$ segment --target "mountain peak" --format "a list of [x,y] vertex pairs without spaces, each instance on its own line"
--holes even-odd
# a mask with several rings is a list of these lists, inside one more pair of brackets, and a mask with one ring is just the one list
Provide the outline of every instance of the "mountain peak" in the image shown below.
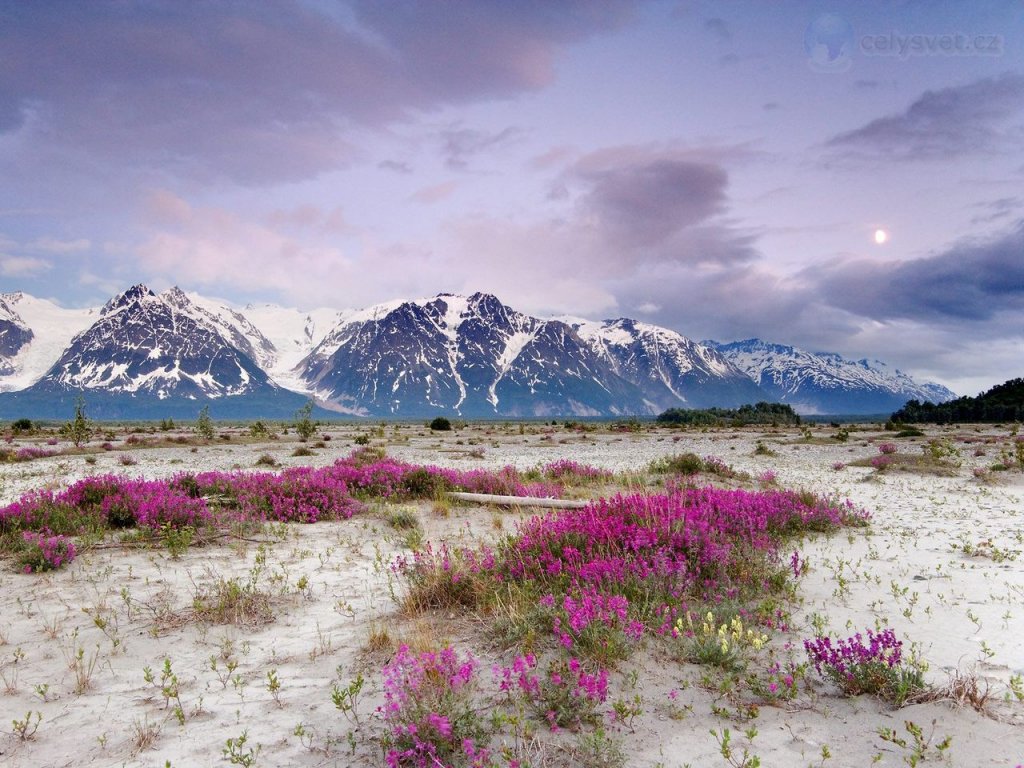
[[145,284],[140,283],[133,286],[120,295],[113,298],[105,304],[100,313],[103,316],[129,306],[135,303],[143,301],[149,298],[156,298],[156,294]]

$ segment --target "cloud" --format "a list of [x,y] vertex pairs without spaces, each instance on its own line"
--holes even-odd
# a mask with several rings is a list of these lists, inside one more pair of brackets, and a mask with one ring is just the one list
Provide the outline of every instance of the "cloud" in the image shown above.
[[71,240],[62,240],[51,237],[41,237],[27,244],[26,248],[33,251],[57,254],[68,254],[85,252],[91,249],[92,245],[89,239],[82,238]]
[[442,153],[447,167],[454,170],[463,170],[467,168],[472,157],[483,152],[500,149],[517,140],[522,136],[522,131],[513,125],[498,132],[488,132],[471,129],[459,128],[448,129],[441,132]]
[[418,189],[411,197],[414,201],[426,204],[431,204],[438,202],[451,196],[459,185],[457,181],[451,180],[443,182]]
[[657,296],[619,293],[624,282],[661,285],[662,275],[670,275],[673,281],[694,284],[708,274],[724,273],[758,258],[754,237],[726,218],[728,175],[720,161],[725,153],[716,149],[704,151],[667,146],[620,146],[583,155],[559,154],[568,163],[557,175],[560,214],[538,221],[472,215],[450,222],[438,250],[446,255],[445,270],[458,276],[468,290],[491,290],[516,305],[535,312],[576,313],[621,313],[620,307],[641,307],[644,312],[658,314],[659,308],[679,305],[672,288]]
[[407,175],[412,173],[412,167],[408,162],[391,160],[383,160],[378,163],[377,167],[384,170],[389,170],[400,174]]
[[1001,313],[1017,313],[1024,310],[1024,219],[1009,231],[987,240],[970,239],[962,241],[935,255],[896,263],[862,259],[846,260],[830,266],[807,270],[803,276],[816,284],[816,289],[831,305],[880,321],[899,319],[955,324],[989,321]]
[[39,258],[11,256],[0,256],[0,275],[12,278],[25,278],[37,276],[51,270],[52,266],[49,262]]
[[[275,220],[273,216],[262,222],[244,218],[229,210],[213,206],[197,207],[167,191],[157,191],[148,199],[146,209],[151,233],[135,249],[135,267],[146,280],[164,279],[170,283],[239,291],[270,291],[291,297],[300,296],[321,301],[335,283],[351,275],[352,262],[342,250],[317,237],[297,236],[290,233],[296,221],[296,213]],[[331,218],[318,211],[299,211],[297,217],[319,225]]]
[[889,160],[913,160],[943,158],[958,155],[999,151],[1013,140],[1004,125],[1024,108],[1024,76],[1008,73],[994,78],[986,78],[964,85],[926,92],[901,113],[874,120],[859,128],[833,136],[825,145],[833,150]]
[[0,70],[0,136],[26,128],[27,149],[61,150],[123,168],[151,169],[205,181],[227,179],[249,185],[301,180],[344,165],[354,154],[348,139],[354,126],[379,126],[426,111],[483,98],[504,98],[549,84],[554,78],[554,60],[563,46],[624,23],[631,17],[631,2],[482,2],[462,5],[457,12],[435,3],[356,2],[350,14],[327,14],[299,0],[261,4],[152,2],[110,2],[7,4],[0,33],[5,65]]
[[343,208],[336,206],[327,210],[312,204],[304,204],[286,209],[275,209],[264,217],[267,224],[272,227],[302,232],[314,232],[334,234],[345,234],[353,229],[347,223]]
[[985,224],[1005,219],[1024,209],[1024,199],[1017,197],[1003,197],[998,199],[976,203],[970,207],[984,211],[971,218],[971,224]]

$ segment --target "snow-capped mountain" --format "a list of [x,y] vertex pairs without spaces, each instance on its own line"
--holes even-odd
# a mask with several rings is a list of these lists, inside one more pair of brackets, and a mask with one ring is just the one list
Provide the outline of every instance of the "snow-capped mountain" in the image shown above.
[[757,338],[723,344],[707,342],[756,382],[771,400],[787,403],[800,413],[809,414],[821,413],[830,414],[884,413],[898,409],[911,399],[941,402],[955,398],[955,393],[940,385],[932,383],[919,384],[906,374],[878,360],[848,360],[835,353],[813,353],[795,347],[765,342]]
[[243,316],[220,316],[191,302],[183,292],[175,288],[159,295],[140,283],[110,300],[99,312],[93,324],[75,336],[46,373],[30,387],[7,397],[38,410],[37,400],[59,403],[72,393],[89,393],[94,415],[129,416],[140,410],[148,412],[161,409],[176,414],[198,412],[196,402],[232,397],[232,411],[248,400],[268,408],[275,399],[284,400],[288,414],[294,411],[305,399],[275,385],[254,358],[271,359],[273,348]]
[[753,403],[763,399],[764,394],[750,378],[728,361],[715,349],[695,342],[670,329],[625,318],[600,322],[575,319],[566,320],[601,358],[605,360],[619,376],[641,387],[649,404],[658,411],[671,407],[699,408]]
[[447,410],[466,416],[593,416],[652,412],[639,387],[615,373],[571,327],[557,320],[542,320],[515,311],[491,295],[479,293],[467,297],[442,294],[432,298],[379,305],[345,317],[299,366],[300,374],[319,398],[349,412],[379,415],[419,415]]
[[955,396],[941,385],[921,384],[877,361],[855,361],[752,340],[730,344],[698,343],[668,329],[624,318],[599,322],[574,318],[542,319],[518,312],[489,294],[451,295],[389,302],[360,310],[320,309],[308,312],[266,304],[241,308],[174,288],[159,294],[140,284],[111,299],[103,308],[68,310],[21,293],[0,294],[0,417],[65,418],[75,397],[86,392],[91,415],[97,418],[193,417],[205,403],[217,417],[290,417],[312,394],[324,408],[353,415],[419,417],[445,412],[466,417],[544,417],[652,414],[670,407],[733,407],[762,400],[784,401],[805,413],[878,413],[900,407],[909,399],[939,401]]

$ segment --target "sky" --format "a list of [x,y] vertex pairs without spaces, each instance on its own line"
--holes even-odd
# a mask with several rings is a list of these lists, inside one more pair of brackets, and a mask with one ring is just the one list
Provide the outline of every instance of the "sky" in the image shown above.
[[0,291],[21,290],[71,307],[98,305],[137,282],[160,290],[173,285],[235,303],[270,302],[302,308],[355,308],[398,298],[485,291],[531,314],[634,318],[670,327],[695,340],[762,339],[855,358],[875,358],[968,395],[1024,373],[1024,2],[1009,2],[639,2],[591,0],[292,0],[186,3],[175,0],[0,0]]

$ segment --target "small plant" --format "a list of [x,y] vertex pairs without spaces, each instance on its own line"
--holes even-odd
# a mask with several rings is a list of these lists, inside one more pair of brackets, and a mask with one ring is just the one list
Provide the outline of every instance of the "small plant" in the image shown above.
[[22,720],[16,719],[12,720],[13,726],[13,732],[17,735],[20,740],[25,741],[33,739],[39,727],[42,717],[41,713],[29,711]]
[[619,698],[612,702],[612,714],[616,723],[622,723],[630,732],[634,732],[633,723],[635,719],[643,714],[642,699],[639,694],[635,694],[631,699]]
[[135,466],[138,462],[136,458],[129,454],[125,453],[120,455],[118,459],[119,464],[123,466]]
[[267,670],[267,688],[276,703],[279,707],[282,706],[280,698],[281,688],[281,683],[276,669]]
[[698,455],[691,453],[685,453],[680,455],[668,456],[651,463],[650,468],[653,473],[692,475],[699,473],[705,469],[704,462]]
[[742,669],[746,664],[746,656],[751,652],[760,651],[768,641],[768,636],[745,626],[739,615],[735,615],[719,624],[714,613],[709,611],[703,619],[699,627],[695,626],[692,613],[687,613],[685,623],[682,618],[678,619],[672,633],[684,643],[684,655],[688,660],[702,664],[708,664],[728,670]]
[[607,735],[603,729],[599,728],[591,733],[581,734],[578,738],[574,754],[575,760],[574,764],[585,766],[589,768],[622,768],[626,763],[626,756],[619,741]]
[[249,427],[250,436],[257,439],[264,439],[269,437],[271,433],[267,424],[261,420],[257,420]]
[[163,523],[160,528],[162,537],[165,545],[172,559],[176,559],[180,558],[182,554],[186,553],[192,544],[196,531],[194,527],[189,525],[185,525],[178,527],[174,526],[169,523]]
[[518,695],[529,704],[537,716],[547,721],[553,730],[559,727],[577,727],[582,723],[592,724],[598,721],[598,706],[606,700],[608,692],[607,671],[603,669],[592,672],[576,657],[552,659],[548,664],[544,673],[537,674],[538,660],[531,654],[515,658],[511,667],[495,668],[495,674],[499,681],[499,688],[509,696]]
[[364,677],[360,673],[356,678],[352,679],[347,686],[343,687],[336,684],[332,687],[331,698],[336,708],[351,722],[357,727],[359,726],[358,699],[364,684]]
[[429,428],[433,431],[451,431],[452,427],[450,420],[442,416],[438,416],[429,423]]
[[[751,754],[747,747],[743,747],[742,753],[738,754],[736,748],[732,746],[732,736],[729,728],[725,728],[720,732],[713,729],[711,733],[718,743],[721,756],[734,768],[758,768],[761,764],[760,758]],[[745,731],[746,740],[752,744],[753,740],[757,735],[757,729],[752,727]]]
[[279,465],[279,463],[276,458],[268,454],[262,454],[255,462],[256,466],[264,466],[275,467]]
[[230,764],[242,766],[246,768],[250,768],[256,764],[256,761],[262,749],[262,745],[257,744],[255,748],[245,748],[248,741],[248,731],[244,730],[238,737],[228,738],[225,746],[222,752],[225,758]]
[[299,446],[290,454],[294,457],[305,457],[314,455],[314,453],[311,449],[304,446]]
[[[892,743],[909,752],[903,756],[904,763],[912,768],[929,759],[932,754],[932,743],[934,736],[936,721],[932,720],[932,728],[928,736],[924,736],[923,728],[912,721],[908,720],[904,722],[904,728],[911,738],[910,742],[898,735],[895,729],[881,727],[878,732],[880,738],[884,741]],[[952,744],[952,737],[947,735],[938,743],[934,745],[934,752],[941,759]]]
[[294,425],[295,430],[299,437],[300,441],[305,442],[315,435],[317,426],[316,422],[312,420],[313,400],[308,400],[305,404],[296,414],[296,421]]

